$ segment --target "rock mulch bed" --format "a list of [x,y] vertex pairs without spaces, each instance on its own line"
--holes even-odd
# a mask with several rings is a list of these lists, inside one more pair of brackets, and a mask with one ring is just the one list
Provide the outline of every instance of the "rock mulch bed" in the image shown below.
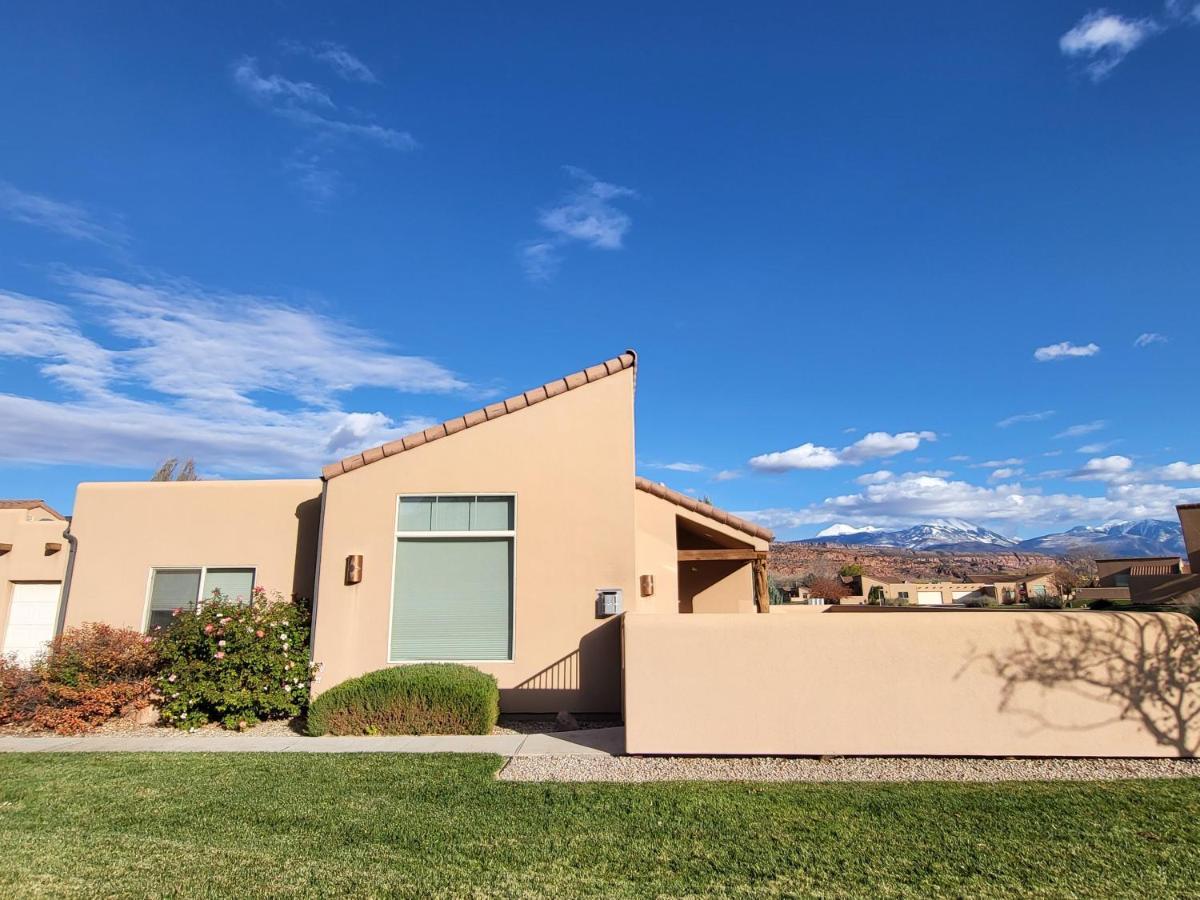
[[530,757],[512,758],[498,775],[499,780],[514,781],[594,782],[721,781],[798,782],[892,782],[925,781],[978,782],[1062,780],[1085,781],[1157,778],[1200,777],[1200,760],[1066,759],[882,758],[847,757],[823,759],[802,758],[608,757]]

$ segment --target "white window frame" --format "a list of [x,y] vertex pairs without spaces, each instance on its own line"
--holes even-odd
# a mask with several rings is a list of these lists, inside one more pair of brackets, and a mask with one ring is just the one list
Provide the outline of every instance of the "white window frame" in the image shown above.
[[[389,619],[386,640],[386,658],[389,665],[451,662],[467,665],[510,665],[514,663],[517,653],[517,494],[511,491],[427,492],[397,494],[393,510],[392,526],[394,530],[391,575],[388,588]],[[510,650],[508,659],[468,660],[418,659],[395,660],[391,656],[391,641],[395,608],[395,582],[398,541],[402,539],[448,539],[497,538],[506,538],[512,541],[512,564],[510,594],[511,599]],[[492,531],[405,531],[398,528],[400,504],[403,499],[432,498],[443,498],[481,497],[509,498],[512,502],[512,528],[508,530]]]
[[257,566],[241,564],[243,565],[214,565],[208,566],[186,565],[174,565],[150,566],[146,585],[142,632],[148,632],[151,613],[151,602],[155,574],[160,571],[183,571],[198,570],[200,574],[197,590],[196,608],[197,612],[204,604],[203,587],[206,580],[208,569],[233,569],[248,570],[252,572],[252,586],[257,586]]

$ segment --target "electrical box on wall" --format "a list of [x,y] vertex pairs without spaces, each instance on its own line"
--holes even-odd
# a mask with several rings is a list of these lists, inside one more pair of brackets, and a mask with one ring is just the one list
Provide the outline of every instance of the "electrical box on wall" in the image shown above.
[[623,596],[622,589],[616,588],[598,589],[596,593],[596,618],[603,618],[618,615],[623,611]]

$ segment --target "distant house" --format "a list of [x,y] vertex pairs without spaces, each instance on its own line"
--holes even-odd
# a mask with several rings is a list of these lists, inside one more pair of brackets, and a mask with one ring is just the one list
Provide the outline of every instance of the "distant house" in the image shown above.
[[999,604],[1011,604],[1025,602],[1031,597],[1057,595],[1057,589],[1049,573],[1022,575],[1008,573],[969,576],[965,581],[925,580],[912,580],[883,576],[848,576],[845,580],[855,596],[850,601],[872,603],[878,600],[893,604],[927,606],[953,605],[976,600],[993,601]]
[[1077,593],[1078,598],[1085,601],[1106,600],[1131,602],[1137,604],[1166,604],[1200,600],[1200,504],[1184,504],[1176,507],[1182,527],[1188,563],[1174,556],[1156,557],[1107,558],[1095,560],[1098,576],[1097,586],[1080,589]]

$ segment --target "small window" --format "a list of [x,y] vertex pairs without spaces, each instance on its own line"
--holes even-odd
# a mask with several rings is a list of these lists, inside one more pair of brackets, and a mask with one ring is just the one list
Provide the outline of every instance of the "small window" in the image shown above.
[[194,610],[200,604],[218,591],[227,599],[250,603],[255,579],[255,568],[219,568],[198,567],[193,568],[165,568],[152,570],[147,625],[148,632],[169,625],[176,609]]
[[1128,572],[1113,575],[1113,582],[1116,587],[1128,587],[1129,585],[1130,576]]
[[909,599],[909,591],[898,591],[898,599],[902,599],[906,600]]

